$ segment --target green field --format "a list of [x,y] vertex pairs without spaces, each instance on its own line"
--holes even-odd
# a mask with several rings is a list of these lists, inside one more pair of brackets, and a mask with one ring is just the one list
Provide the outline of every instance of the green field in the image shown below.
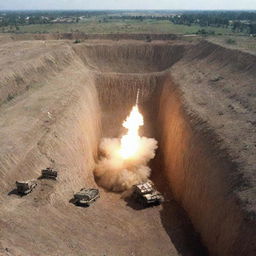
[[[222,36],[218,37],[214,36],[216,37],[209,37],[208,40],[212,42],[217,43],[226,47],[234,49],[238,49],[242,50],[255,54],[256,52],[256,39],[255,37],[243,36]],[[232,41],[232,43],[229,42],[230,38]]]
[[[1,27],[0,32],[31,33],[59,33],[82,32],[91,34],[131,33],[169,33],[186,35],[195,34],[200,30],[204,29],[207,32],[214,32],[214,35],[208,35],[208,40],[232,48],[241,49],[256,53],[256,37],[250,37],[241,33],[234,33],[230,28],[214,27],[210,26],[206,27],[202,27],[198,25],[193,25],[189,26],[185,25],[176,25],[167,20],[145,19],[141,20],[131,19],[107,19],[106,16],[96,17],[92,17],[78,23],[63,23],[43,24],[27,25],[19,26],[18,30],[14,27]],[[232,44],[227,43],[229,38],[235,42]],[[183,39],[193,40],[193,38],[189,37]]]
[[[204,29],[207,31],[213,31],[217,34],[221,34],[228,35],[233,34],[231,30],[226,28],[208,27],[201,27],[197,25],[188,26],[184,25],[178,25],[174,24],[169,21],[165,20],[161,20],[145,19],[143,21],[133,20],[128,20],[119,19],[104,21],[91,19],[86,21],[77,23],[67,24],[60,23],[52,24],[40,24],[19,26],[19,30],[15,32],[24,33],[50,33],[57,32],[61,33],[78,31],[86,33],[164,33],[187,34],[192,34],[196,33],[199,29]],[[11,32],[10,28],[6,27],[2,28],[2,32]]]

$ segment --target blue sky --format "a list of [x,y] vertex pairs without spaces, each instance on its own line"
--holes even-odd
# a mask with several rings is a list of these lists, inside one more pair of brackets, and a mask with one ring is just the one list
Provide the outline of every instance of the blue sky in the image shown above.
[[56,9],[252,9],[256,10],[256,0],[125,0],[59,0],[0,0],[0,9]]

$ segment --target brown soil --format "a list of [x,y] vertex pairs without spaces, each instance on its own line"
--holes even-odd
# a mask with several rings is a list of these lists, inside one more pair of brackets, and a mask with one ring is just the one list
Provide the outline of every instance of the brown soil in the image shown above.
[[[1,38],[0,43],[1,68],[0,95],[1,102],[0,113],[0,195],[1,199],[0,222],[0,255],[198,255],[208,255],[203,243],[212,255],[255,255],[256,245],[251,238],[256,236],[255,214],[256,210],[255,183],[255,111],[255,56],[231,50],[205,42],[191,44],[179,41],[154,41],[150,43],[129,40],[121,41],[89,41],[75,45],[68,41],[13,41]],[[76,207],[69,202],[73,194],[82,187],[97,187],[92,172],[97,160],[99,139],[103,136],[120,136],[121,124],[135,101],[138,87],[141,91],[140,106],[145,118],[144,135],[156,137],[159,141],[159,149],[156,159],[151,163],[153,171],[152,178],[167,200],[162,206],[142,209],[131,201],[122,199],[121,195],[105,191],[100,188],[101,198],[89,208]],[[41,169],[51,165],[59,171],[58,181],[40,181],[35,190],[27,196],[21,197],[12,192],[16,180],[39,177]]]

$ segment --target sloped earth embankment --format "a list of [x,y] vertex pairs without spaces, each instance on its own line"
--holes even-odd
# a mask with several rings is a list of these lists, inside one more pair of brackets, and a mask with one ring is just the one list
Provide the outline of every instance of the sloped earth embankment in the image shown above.
[[[9,67],[11,73],[21,72],[22,81],[19,85],[15,82],[8,88],[17,94],[11,99],[6,92],[0,115],[0,131],[2,142],[0,159],[1,169],[1,254],[10,255],[207,255],[200,241],[199,236],[211,255],[254,255],[255,245],[251,238],[255,236],[255,189],[253,169],[255,165],[255,151],[253,119],[254,96],[253,87],[255,62],[242,53],[225,49],[205,42],[195,45],[179,42],[157,42],[147,43],[130,41],[86,43],[73,46],[66,42],[46,41],[13,42],[14,45],[30,49],[29,53],[20,51],[20,55],[29,60],[15,67],[15,57]],[[156,137],[159,141],[159,148],[156,159],[152,164],[152,177],[167,199],[161,207],[141,209],[115,194],[100,189],[101,197],[94,205],[86,209],[74,206],[68,202],[74,192],[85,186],[96,186],[92,173],[98,154],[98,144],[101,136],[118,136],[122,133],[121,124],[134,103],[138,89],[140,89],[140,106],[145,118],[144,135]],[[16,179],[27,179],[40,176],[40,169],[51,165],[60,171],[58,181],[40,181],[33,193],[21,198],[10,192]],[[37,69],[27,69],[27,63],[31,63],[40,58]],[[27,86],[32,81],[41,86]],[[47,57],[55,64],[48,65]],[[5,83],[0,89],[6,91]],[[6,53],[2,46],[2,54]]]

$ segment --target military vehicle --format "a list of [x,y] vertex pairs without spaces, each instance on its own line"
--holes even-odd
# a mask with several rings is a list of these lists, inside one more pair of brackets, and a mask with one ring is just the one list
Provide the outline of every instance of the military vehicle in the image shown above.
[[148,180],[148,181],[133,186],[133,192],[132,196],[140,203],[145,206],[152,205],[156,204],[154,205],[160,204],[164,202],[164,198],[161,193],[156,190],[152,181]]
[[23,181],[16,181],[17,192],[22,195],[25,195],[31,192],[36,186],[37,185],[36,180],[32,179],[33,180]]
[[88,189],[82,188],[78,193],[74,194],[73,204],[74,203],[76,205],[86,206],[90,206],[90,204],[94,202],[100,197],[98,189]]
[[44,179],[56,179],[57,177],[57,171],[56,171],[51,168],[47,167],[47,168],[42,170],[41,173],[41,177],[39,178]]

